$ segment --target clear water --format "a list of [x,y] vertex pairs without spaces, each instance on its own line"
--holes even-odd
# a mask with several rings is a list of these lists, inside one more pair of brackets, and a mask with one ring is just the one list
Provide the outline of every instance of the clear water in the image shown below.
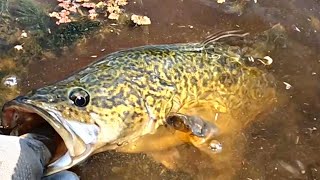
[[[30,60],[26,66],[18,66],[13,72],[19,75],[19,67],[28,72],[23,77],[19,87],[22,93],[62,79],[102,56],[111,52],[141,45],[199,41],[208,35],[218,31],[239,28],[253,33],[265,30],[280,22],[285,27],[288,34],[287,47],[274,51],[270,55],[274,60],[271,71],[279,83],[278,90],[282,95],[280,102],[267,115],[260,117],[242,132],[242,137],[239,141],[239,153],[227,158],[225,163],[235,164],[236,169],[231,172],[222,170],[215,172],[207,166],[206,158],[199,154],[196,150],[186,146],[179,148],[185,158],[179,171],[171,171],[142,154],[124,154],[112,152],[108,152],[95,155],[87,161],[73,169],[84,179],[217,179],[216,174],[223,174],[219,179],[295,179],[303,180],[320,179],[320,83],[320,19],[320,0],[314,0],[257,0],[257,4],[253,1],[239,0],[239,8],[220,6],[210,0],[138,0],[130,2],[125,9],[128,11],[146,15],[152,19],[152,25],[144,27],[113,27],[118,34],[101,31],[93,35],[88,36],[77,45],[56,54],[47,53],[39,60]],[[287,90],[285,84],[280,82],[289,83],[292,87]],[[218,167],[225,164],[213,164]],[[8,93],[3,92],[3,96]]]

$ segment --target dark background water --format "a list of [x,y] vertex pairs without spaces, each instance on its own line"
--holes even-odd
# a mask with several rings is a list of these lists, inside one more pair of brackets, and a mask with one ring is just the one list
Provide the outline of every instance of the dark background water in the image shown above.
[[[252,1],[238,1],[238,7],[222,5],[218,5],[211,0],[138,0],[129,2],[125,9],[128,11],[146,15],[151,18],[152,25],[143,27],[114,27],[120,33],[104,33],[102,29],[72,48],[68,48],[58,56],[47,56],[39,60],[32,61],[27,67],[28,75],[22,79],[22,93],[62,79],[102,56],[111,52],[141,45],[200,41],[210,34],[220,31],[239,28],[252,33],[264,31],[279,23],[284,26],[288,34],[287,47],[269,54],[274,60],[271,71],[279,82],[277,89],[283,96],[277,106],[272,109],[266,116],[259,118],[243,131],[244,141],[238,143],[243,143],[245,150],[241,158],[241,168],[234,174],[230,173],[230,179],[320,179],[320,114],[320,87],[319,83],[320,65],[320,0],[314,0],[258,0],[256,4]],[[167,170],[162,166],[143,155],[122,154],[111,152],[96,155],[75,169],[83,179],[207,179],[198,174],[205,172],[206,169],[192,175],[182,172],[175,172]],[[194,157],[194,165],[199,167],[206,158],[197,157],[197,151],[185,155]],[[292,85],[291,89],[286,89],[282,82],[286,82]]]

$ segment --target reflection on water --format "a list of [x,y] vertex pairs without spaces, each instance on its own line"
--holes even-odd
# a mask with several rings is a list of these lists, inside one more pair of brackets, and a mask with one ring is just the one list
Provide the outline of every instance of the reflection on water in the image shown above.
[[[126,9],[132,12],[143,13],[152,19],[152,25],[144,27],[126,27],[114,25],[114,33],[106,33],[102,30],[87,38],[77,45],[67,49],[59,55],[46,55],[39,59],[32,61],[27,68],[28,72],[22,81],[21,88],[23,92],[59,80],[76,71],[100,57],[111,52],[140,45],[198,41],[211,34],[218,31],[239,28],[253,33],[262,31],[270,28],[277,23],[281,23],[289,34],[285,43],[286,47],[277,49],[268,54],[274,61],[270,70],[277,80],[277,90],[280,95],[279,101],[268,114],[256,117],[256,121],[251,122],[247,128],[229,138],[239,146],[232,146],[232,156],[227,156],[217,164],[209,161],[207,156],[187,144],[163,153],[169,161],[175,158],[179,171],[168,170],[144,154],[125,154],[110,152],[98,154],[74,169],[84,179],[106,178],[111,179],[208,179],[208,177],[220,177],[220,179],[320,179],[320,135],[319,131],[320,125],[320,99],[319,92],[320,57],[318,53],[320,49],[320,2],[316,0],[299,0],[291,1],[287,0],[251,1],[240,0],[226,5],[219,5],[212,0],[139,0],[128,5]],[[1,67],[5,65],[8,60],[1,58]],[[235,169],[223,168],[229,165]],[[21,68],[21,66],[11,66],[15,68]],[[285,85],[290,83],[291,87]]]

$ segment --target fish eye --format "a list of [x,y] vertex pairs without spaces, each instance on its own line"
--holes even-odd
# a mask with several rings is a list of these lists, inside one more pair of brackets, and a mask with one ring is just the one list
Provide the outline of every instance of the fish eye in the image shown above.
[[71,91],[69,95],[69,99],[73,101],[74,104],[79,107],[86,107],[84,106],[88,105],[89,101],[90,101],[90,97],[88,92],[81,88],[76,88]]

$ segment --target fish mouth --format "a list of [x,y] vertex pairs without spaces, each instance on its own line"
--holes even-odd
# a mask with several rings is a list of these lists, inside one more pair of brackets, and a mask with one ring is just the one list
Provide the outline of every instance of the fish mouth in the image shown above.
[[32,101],[23,98],[19,97],[4,104],[2,111],[2,121],[0,122],[0,126],[6,129],[11,129],[11,135],[16,135],[20,136],[30,132],[35,128],[42,126],[49,125],[54,129],[55,133],[54,138],[55,148],[52,154],[52,157],[46,168],[44,175],[47,176],[67,169],[85,160],[94,150],[94,146],[98,136],[99,128],[97,125],[87,124],[68,120],[63,118],[59,112],[51,109],[32,104]]

